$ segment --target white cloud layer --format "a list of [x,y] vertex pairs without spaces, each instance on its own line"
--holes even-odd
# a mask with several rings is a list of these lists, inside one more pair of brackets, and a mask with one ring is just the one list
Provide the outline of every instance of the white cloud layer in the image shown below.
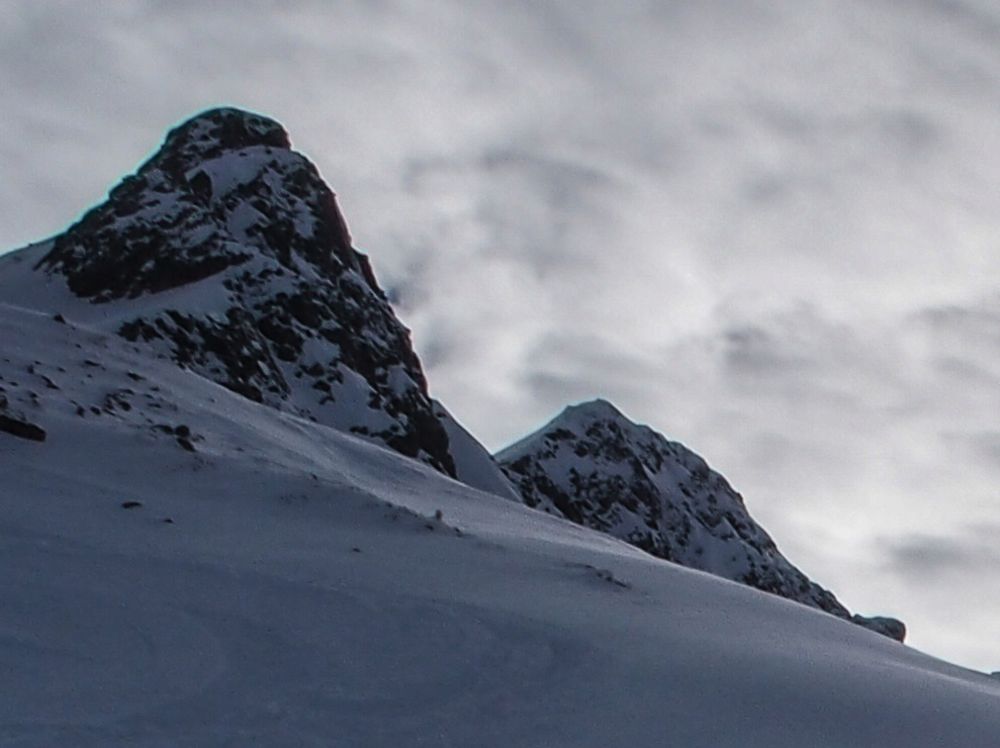
[[487,444],[495,448],[533,428],[569,401],[600,395],[694,449],[728,476],[792,560],[861,612],[897,614],[909,623],[915,646],[984,669],[1000,669],[1000,590],[995,548],[1000,513],[1000,7],[990,0],[785,0],[486,2],[380,0],[345,2],[12,2],[0,4],[0,247],[11,248],[60,230],[150,152],[169,125],[209,106],[231,103],[278,117],[338,191],[353,233],[412,328],[434,392]]

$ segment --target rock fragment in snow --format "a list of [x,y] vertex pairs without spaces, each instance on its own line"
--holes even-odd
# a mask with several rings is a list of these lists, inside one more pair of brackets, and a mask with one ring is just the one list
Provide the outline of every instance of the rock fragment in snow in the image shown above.
[[15,417],[4,413],[0,413],[0,431],[22,439],[39,442],[43,442],[47,439],[47,434],[45,430],[39,426],[19,417]]

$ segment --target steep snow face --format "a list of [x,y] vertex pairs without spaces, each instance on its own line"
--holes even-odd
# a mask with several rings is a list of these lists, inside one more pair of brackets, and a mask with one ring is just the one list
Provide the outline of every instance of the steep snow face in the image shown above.
[[812,582],[780,553],[771,537],[750,517],[742,497],[698,455],[647,427],[633,423],[607,401],[599,400],[569,407],[541,429],[496,455],[526,504],[619,538],[656,556],[818,608],[902,641],[906,628],[896,619],[853,617],[831,592]]
[[441,403],[434,400],[435,414],[447,431],[456,468],[456,478],[464,484],[515,502],[521,502],[520,495],[508,479],[502,469],[488,452],[451,414]]
[[[380,442],[455,477],[457,452],[479,464],[493,460],[464,430],[447,427],[434,412],[423,373],[405,327],[399,322],[377,283],[366,257],[355,251],[332,192],[307,158],[293,151],[283,126],[268,118],[234,109],[213,109],[171,130],[160,150],[63,235],[0,260],[0,298],[52,312],[123,336],[252,400]],[[483,471],[474,465],[464,472],[480,475]]]

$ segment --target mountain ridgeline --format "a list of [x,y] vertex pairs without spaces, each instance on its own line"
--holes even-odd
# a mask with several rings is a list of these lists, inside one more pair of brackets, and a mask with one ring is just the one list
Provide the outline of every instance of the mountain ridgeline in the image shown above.
[[[407,328],[399,321],[378,284],[367,257],[356,250],[333,193],[307,158],[293,150],[286,129],[267,117],[232,108],[205,111],[170,131],[160,149],[63,234],[0,257],[0,301],[38,310],[79,329],[79,347],[87,349],[88,330],[116,334],[150,357],[163,359],[259,404],[384,445],[469,485],[618,538],[660,558],[736,581],[822,610],[902,641],[906,629],[897,619],[852,617],[843,605],[784,558],[766,532],[749,516],[741,496],[696,454],[627,418],[603,400],[568,408],[539,431],[493,457],[432,398]],[[0,430],[13,437],[44,439],[44,425],[29,422],[30,399],[17,408],[0,387]]]

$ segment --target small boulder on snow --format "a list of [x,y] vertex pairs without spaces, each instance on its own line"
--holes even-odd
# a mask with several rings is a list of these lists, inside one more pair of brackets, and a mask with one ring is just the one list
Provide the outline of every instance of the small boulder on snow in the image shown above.
[[0,414],[0,431],[22,439],[39,442],[44,442],[47,437],[46,431],[42,428],[24,419],[1,413]]
[[861,626],[900,642],[904,642],[907,632],[906,625],[900,620],[892,617],[876,616],[869,617],[856,614],[852,616],[852,621]]

